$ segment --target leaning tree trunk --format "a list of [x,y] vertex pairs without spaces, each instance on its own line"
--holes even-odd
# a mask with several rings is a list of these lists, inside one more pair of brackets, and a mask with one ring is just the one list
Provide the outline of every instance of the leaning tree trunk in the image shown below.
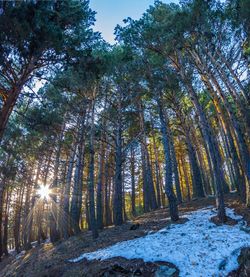
[[[184,132],[185,138],[185,143],[187,147],[187,151],[188,153],[191,171],[192,182],[193,190],[193,198],[200,197],[205,197],[205,194],[201,175],[201,171],[199,167],[195,151],[193,146],[191,142],[192,140],[190,134],[190,128],[189,124],[185,118],[185,115],[182,110],[178,106],[175,111],[177,116],[181,123]],[[189,198],[190,196],[190,190],[189,192]]]
[[[217,53],[217,54],[221,59],[224,63],[231,74],[231,75],[236,82],[239,87],[241,91],[241,93],[247,105],[248,103],[249,105],[249,96],[248,98],[245,92],[245,89],[241,81],[240,82],[240,78],[238,77],[230,64],[222,53],[219,48],[216,49]],[[236,96],[237,98],[237,95]]]
[[5,129],[11,114],[23,87],[27,80],[28,80],[29,76],[33,70],[36,62],[36,60],[32,56],[29,63],[23,71],[23,73],[13,86],[7,93],[7,98],[2,107],[0,111],[0,143],[1,143]]
[[[240,127],[237,121],[234,113],[220,85],[213,74],[206,65],[201,57],[194,51],[190,51],[191,55],[196,63],[199,73],[204,83],[208,89],[215,105],[216,109],[219,109],[219,114],[224,120],[225,116],[221,111],[220,106],[220,99],[224,106],[229,119],[228,125],[231,125],[234,132],[240,154],[241,159],[244,170],[249,183],[250,183],[250,173],[248,169],[249,153],[245,140]],[[215,89],[217,91],[214,91],[214,87]]]
[[196,109],[197,114],[199,117],[202,133],[209,150],[209,155],[212,162],[213,169],[212,171],[216,189],[216,201],[218,209],[218,217],[221,222],[225,222],[227,219],[225,209],[223,191],[223,182],[225,182],[223,173],[222,168],[221,158],[218,146],[207,120],[204,112],[198,100],[198,98],[193,88],[192,84],[186,75],[182,66],[181,61],[180,55],[178,55],[178,62],[177,68],[181,76],[183,82]]
[[225,182],[224,177],[222,170],[222,166],[219,149],[216,142],[206,118],[201,107],[199,103],[196,95],[191,86],[189,86],[189,91],[194,102],[196,107],[197,113],[199,117],[201,125],[201,129],[209,150],[209,154],[212,162],[212,171],[215,183],[217,201],[218,213],[218,217],[220,221],[224,222],[226,221],[226,217],[224,201],[223,190],[223,183]]
[[207,49],[203,48],[204,51],[210,59],[211,62],[219,76],[226,86],[230,94],[234,100],[240,112],[242,119],[243,123],[246,127],[247,132],[249,137],[250,116],[248,114],[248,110],[247,106],[248,100],[244,92],[244,88],[239,79],[235,73],[229,65],[225,58],[221,53],[217,52],[217,54],[221,59],[224,63],[231,74],[231,75],[238,85],[241,93],[244,98],[244,104],[241,98],[240,100],[240,95],[237,91],[232,83],[231,84],[230,78],[228,78],[223,68],[222,67],[220,62],[216,60],[213,56]]
[[4,103],[0,112],[0,143],[1,141],[7,124],[10,116],[16,103],[16,102],[21,91],[22,85],[17,85],[9,94],[5,103]]

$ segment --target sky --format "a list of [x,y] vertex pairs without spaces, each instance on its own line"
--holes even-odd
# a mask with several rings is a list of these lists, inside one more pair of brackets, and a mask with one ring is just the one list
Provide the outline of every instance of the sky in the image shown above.
[[[115,26],[118,24],[122,25],[124,19],[128,17],[135,19],[139,19],[146,10],[150,5],[154,4],[154,0],[90,0],[90,5],[91,9],[97,12],[96,17],[95,27],[95,31],[98,31],[102,33],[103,38],[107,41],[112,44],[114,43],[114,34],[113,36]],[[178,4],[179,0],[162,0],[162,2],[167,3],[173,2]]]

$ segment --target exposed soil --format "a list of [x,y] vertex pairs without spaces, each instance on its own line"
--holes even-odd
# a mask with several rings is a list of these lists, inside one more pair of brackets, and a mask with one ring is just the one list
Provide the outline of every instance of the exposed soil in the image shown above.
[[210,221],[218,226],[225,225],[225,224],[228,225],[233,226],[237,224],[238,222],[238,221],[229,217],[228,216],[226,222],[221,222],[217,216],[213,216],[210,220]]
[[[159,265],[156,263],[145,263],[141,260],[132,260],[130,261],[120,257],[103,261],[87,261],[86,259],[74,264],[68,262],[69,259],[75,258],[85,252],[89,252],[112,245],[121,241],[129,240],[147,235],[148,232],[157,231],[172,223],[169,217],[169,212],[168,208],[164,208],[140,216],[129,222],[117,227],[114,226],[106,228],[99,233],[99,238],[92,240],[91,232],[86,231],[76,236],[70,238],[66,241],[61,242],[54,245],[50,243],[43,244],[34,248],[18,259],[11,257],[5,258],[0,264],[0,277],[40,277],[75,276],[137,276],[133,273],[138,269],[142,272],[142,276],[153,276],[154,272]],[[180,215],[211,205],[215,205],[215,199],[212,197],[202,199],[197,199],[188,203],[184,203],[179,206]],[[230,194],[225,197],[226,206],[235,209],[237,213],[242,215],[250,226],[250,210],[244,207],[240,202],[239,197],[235,194]],[[184,217],[179,223],[181,224],[187,221]],[[175,274],[174,276],[178,276],[178,270]],[[244,275],[232,275],[235,277]]]

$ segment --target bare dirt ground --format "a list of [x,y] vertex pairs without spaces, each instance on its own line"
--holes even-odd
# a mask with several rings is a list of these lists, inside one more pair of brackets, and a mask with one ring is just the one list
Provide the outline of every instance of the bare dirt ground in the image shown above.
[[[89,252],[112,245],[118,242],[132,239],[144,236],[150,231],[156,231],[165,227],[172,222],[168,219],[169,215],[169,208],[164,208],[143,215],[136,218],[132,221],[117,227],[113,226],[100,231],[99,238],[92,240],[91,232],[87,231],[83,232],[77,236],[72,237],[67,240],[54,245],[50,243],[43,244],[34,248],[18,259],[11,256],[0,261],[0,277],[55,277],[64,276],[64,277],[93,276],[154,276],[155,267],[159,266],[154,263],[145,263],[139,259],[130,261],[120,257],[111,259],[104,261],[87,261],[86,259],[74,264],[68,262],[69,259],[75,258],[85,252]],[[250,227],[250,210],[244,207],[240,202],[237,194],[230,194],[225,197],[227,207],[234,208],[237,213],[242,215]],[[188,203],[184,203],[179,206],[180,215],[211,205],[215,205],[215,200],[213,197],[204,199],[197,199]],[[130,230],[132,225],[139,227],[134,230]],[[178,276],[178,268],[173,276]],[[185,223],[185,219],[182,219],[179,224]],[[243,275],[238,275],[235,273],[234,277]],[[165,262],[173,268],[174,266]]]

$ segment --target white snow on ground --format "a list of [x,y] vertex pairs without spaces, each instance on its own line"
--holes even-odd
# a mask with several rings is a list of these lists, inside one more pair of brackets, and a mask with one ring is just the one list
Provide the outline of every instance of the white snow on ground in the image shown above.
[[180,276],[202,277],[207,276],[225,276],[231,271],[238,267],[237,258],[240,252],[240,248],[246,246],[250,246],[250,235],[240,229],[244,222],[241,216],[235,214],[232,209],[227,208],[227,215],[238,221],[238,225],[232,226],[227,225],[217,226],[208,220],[215,215],[215,211],[211,207],[207,207],[184,215],[190,220],[184,224],[172,224],[168,227],[161,230],[156,233],[152,234],[136,239],[118,243],[110,247],[89,253],[85,253],[75,259],[69,260],[72,262],[77,262],[85,258],[92,260],[95,259],[103,260],[114,257],[120,256],[128,259],[137,258],[141,258],[145,261],[166,261],[175,264],[180,270]]

